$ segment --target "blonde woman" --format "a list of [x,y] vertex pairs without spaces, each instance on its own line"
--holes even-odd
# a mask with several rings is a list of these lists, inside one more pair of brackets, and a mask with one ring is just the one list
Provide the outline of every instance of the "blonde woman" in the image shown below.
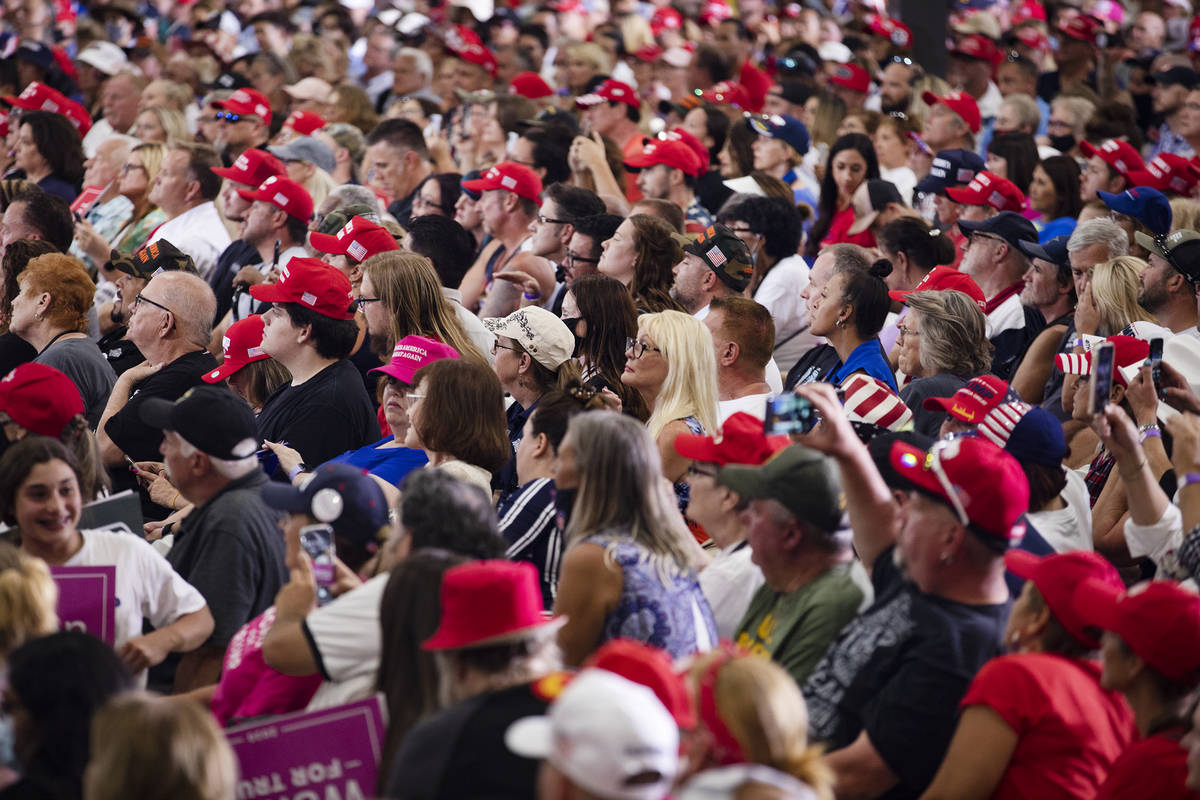
[[190,142],[194,138],[188,130],[186,119],[182,112],[161,106],[147,108],[139,113],[135,124],[134,135],[144,143],[157,143]]
[[681,433],[703,434],[717,429],[717,393],[716,366],[711,333],[702,322],[683,312],[665,311],[638,317],[638,335],[627,343],[627,361],[621,382],[639,391],[651,413],[646,426],[659,451],[663,475],[673,483],[681,510],[686,508],[690,491],[684,477],[691,462],[674,451],[674,439]]
[[359,291],[373,351],[384,361],[390,360],[395,343],[409,335],[425,336],[450,345],[465,359],[487,364],[486,357],[471,340],[458,318],[452,301],[445,296],[438,275],[427,258],[409,252],[391,251],[370,257],[362,264],[363,276]]
[[574,498],[567,513],[566,546],[554,611],[567,620],[558,635],[565,665],[577,667],[602,643],[618,637],[632,638],[667,651],[674,659],[709,649],[717,638],[712,613],[696,579],[696,567],[704,558],[676,508],[671,490],[661,476],[662,465],[654,442],[640,423],[630,417],[608,411],[593,411],[573,416],[559,448],[554,481],[563,498]]
[[12,544],[0,541],[0,665],[8,655],[27,640],[52,633],[59,627],[56,612],[58,593],[57,588],[44,561],[23,554]]
[[[1077,306],[1076,321],[1077,331],[1104,337],[1125,332],[1127,328],[1133,328],[1129,335],[1141,335],[1139,322],[1157,324],[1157,319],[1137,302],[1141,286],[1140,275],[1147,266],[1146,261],[1130,256],[1123,256],[1096,265],[1091,271],[1088,288],[1080,299],[1080,306],[1084,306],[1083,298],[1089,296],[1091,308],[1084,308],[1082,315]],[[1092,323],[1093,315],[1096,321]]]
[[[149,192],[156,179],[167,151],[166,145],[161,143],[146,143],[133,148],[119,178],[118,190],[133,203],[134,209],[129,222],[117,232],[109,244],[123,254],[131,254],[145,244],[153,230],[166,220],[166,213],[148,200]],[[99,265],[107,262],[109,253],[106,247],[103,253],[88,251]],[[113,274],[109,279],[115,281],[117,274]]]
[[697,735],[691,737],[688,761],[698,772],[688,779],[676,794],[679,800],[707,797],[718,786],[731,793],[723,796],[755,798],[813,797],[828,800],[833,798],[833,775],[823,758],[821,746],[809,744],[807,706],[797,684],[783,668],[765,657],[725,648],[696,658],[686,674],[699,711],[700,725]]
[[141,800],[234,800],[237,788],[238,768],[233,752],[211,713],[197,703],[176,701],[142,692],[131,692],[116,696],[94,715],[91,725],[92,753],[84,774],[84,797],[88,800],[114,800],[137,797]]
[[567,61],[564,76],[556,76],[558,85],[566,86],[574,96],[582,94],[589,81],[595,76],[612,74],[612,58],[601,46],[593,42],[581,42],[566,45]]

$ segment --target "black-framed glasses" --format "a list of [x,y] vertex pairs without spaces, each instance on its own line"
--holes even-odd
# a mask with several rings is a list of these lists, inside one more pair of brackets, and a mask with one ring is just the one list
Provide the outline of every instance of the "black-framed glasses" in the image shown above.
[[598,264],[601,259],[581,256],[568,249],[565,254],[565,260],[571,263],[583,263]]
[[627,338],[625,351],[633,359],[640,359],[645,353],[648,350],[661,353],[662,352],[660,348],[652,346],[633,338]]
[[164,305],[146,297],[139,293],[135,298],[135,300],[132,306],[132,310],[136,311],[141,303],[146,303],[172,314],[175,314],[171,309]]
[[353,300],[359,310],[364,311],[368,304],[374,302],[379,302],[381,298],[373,297],[358,297]]
[[698,467],[693,463],[687,467],[687,474],[705,476],[715,480],[717,477],[717,472],[705,470]]
[[497,349],[505,349],[514,352],[523,352],[518,348],[501,344],[497,338],[493,342],[491,351],[493,355],[497,354]]
[[539,212],[536,216],[537,221],[542,224],[572,224],[571,221],[549,218],[544,216]]

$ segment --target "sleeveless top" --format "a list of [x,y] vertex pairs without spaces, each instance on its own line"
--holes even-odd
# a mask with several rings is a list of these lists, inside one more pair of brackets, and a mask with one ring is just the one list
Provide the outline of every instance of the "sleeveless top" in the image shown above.
[[[684,479],[674,482],[673,486],[681,513],[685,513],[690,499],[690,486]],[[690,416],[677,421],[683,422],[688,428],[690,433],[697,435],[704,435],[705,431],[703,426],[697,418]]]
[[603,641],[628,637],[665,650],[675,659],[710,649],[717,640],[717,631],[711,609],[700,587],[694,570],[680,571],[672,565],[663,581],[660,559],[622,532],[605,532],[588,536],[582,541],[604,547],[607,555],[622,571],[622,593],[617,605],[604,620]]

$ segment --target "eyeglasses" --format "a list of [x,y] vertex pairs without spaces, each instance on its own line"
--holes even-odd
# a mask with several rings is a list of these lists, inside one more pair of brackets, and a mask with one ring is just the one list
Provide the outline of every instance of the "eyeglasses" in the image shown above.
[[381,298],[373,297],[359,297],[354,299],[354,302],[358,309],[364,311],[367,305],[372,302],[379,302]]
[[174,313],[169,307],[145,297],[139,293],[135,298],[131,308],[132,311],[136,311],[141,303],[146,303],[172,314]]
[[536,216],[537,221],[542,224],[572,224],[570,221],[545,217],[539,212]]
[[920,331],[909,328],[905,326],[900,326],[898,328],[900,337],[916,336],[920,336]]
[[424,399],[426,396],[425,394],[411,393],[407,393],[403,395],[402,402],[407,407],[411,407],[416,401]]
[[639,359],[649,350],[660,353],[663,351],[660,348],[646,344],[634,338],[627,338],[626,343],[625,352],[633,359]]
[[565,254],[565,261],[572,263],[585,263],[598,264],[601,259],[595,258],[590,258],[581,256],[568,249]]
[[717,478],[717,471],[709,471],[701,469],[693,463],[687,467],[687,474],[706,476],[715,479]]
[[498,339],[493,341],[491,354],[495,355],[498,349],[505,349],[514,352],[522,352],[520,348],[507,346],[500,343]]

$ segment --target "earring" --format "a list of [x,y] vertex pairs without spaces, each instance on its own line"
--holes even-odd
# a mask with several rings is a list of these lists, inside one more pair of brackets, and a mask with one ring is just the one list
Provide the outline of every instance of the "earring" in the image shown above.
[[845,324],[845,320],[838,320],[835,324],[835,325],[838,329],[843,328]]

